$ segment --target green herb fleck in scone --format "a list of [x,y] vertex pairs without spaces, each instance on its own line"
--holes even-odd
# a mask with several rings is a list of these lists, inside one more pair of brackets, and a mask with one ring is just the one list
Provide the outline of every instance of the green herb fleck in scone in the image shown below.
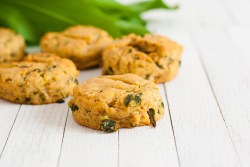
[[93,78],[81,83],[73,89],[73,98],[69,102],[69,107],[71,108],[73,116],[76,122],[84,126],[104,131],[105,132],[113,132],[120,128],[130,128],[138,126],[149,125],[156,126],[156,121],[163,117],[164,111],[164,106],[157,85],[151,81],[146,80],[134,74],[127,74],[123,75],[112,75]]
[[179,69],[181,62],[182,46],[175,42],[165,37],[158,35],[152,34],[148,34],[142,37],[131,34],[115,41],[111,45],[104,49],[102,58],[103,66],[103,75],[118,75],[122,74],[133,73],[138,75],[148,80],[154,81],[155,83],[159,83],[168,81],[175,77]]
[[116,131],[115,127],[116,123],[115,121],[109,119],[105,119],[103,120],[102,121],[101,126],[101,130],[105,131],[103,132],[109,132],[107,133],[112,132]]
[[73,62],[67,59],[63,59],[55,55],[51,54],[42,53],[32,54],[26,56],[22,62],[16,62],[0,64],[0,97],[7,100],[17,103],[26,104],[44,104],[57,102],[58,103],[64,103],[63,99],[68,96],[72,94],[74,88],[77,84],[77,80],[78,72]]

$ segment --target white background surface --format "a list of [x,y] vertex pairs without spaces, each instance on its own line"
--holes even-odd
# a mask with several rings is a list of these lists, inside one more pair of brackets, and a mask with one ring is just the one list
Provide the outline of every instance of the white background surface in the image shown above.
[[[140,127],[132,129],[122,129],[117,132],[109,134],[83,127],[74,122],[71,112],[68,110],[67,103],[35,106],[13,104],[0,99],[0,167],[54,167],[58,166],[63,167],[101,167],[154,167],[250,167],[250,161],[250,36],[250,0],[178,0],[181,8],[178,12],[151,12],[145,15],[150,21],[149,26],[152,32],[168,36],[182,44],[185,48],[180,74],[172,81],[159,86],[165,105],[165,115],[157,124],[157,128],[147,127]],[[93,69],[81,72],[79,80],[82,81],[101,74],[101,69]]]

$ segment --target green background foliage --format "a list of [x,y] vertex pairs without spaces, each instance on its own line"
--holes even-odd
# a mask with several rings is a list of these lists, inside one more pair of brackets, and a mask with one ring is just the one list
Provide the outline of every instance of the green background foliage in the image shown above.
[[8,27],[16,31],[24,36],[28,44],[37,44],[41,36],[48,31],[61,31],[69,26],[79,24],[96,26],[108,31],[112,36],[116,37],[133,32],[140,35],[147,33],[146,22],[139,16],[144,12],[153,9],[157,9],[159,8],[173,10],[177,8],[177,6],[171,7],[163,3],[162,0],[152,0],[144,1],[128,5],[124,5],[119,3],[114,0],[0,0],[0,26]]

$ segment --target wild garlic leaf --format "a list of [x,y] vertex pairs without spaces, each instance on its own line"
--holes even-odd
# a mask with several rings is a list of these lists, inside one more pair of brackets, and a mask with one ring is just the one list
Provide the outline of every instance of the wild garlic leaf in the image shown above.
[[125,98],[124,100],[124,104],[127,108],[129,104],[133,99],[133,95],[132,94],[128,94]]
[[[26,18],[23,17],[21,13],[14,8],[8,5],[2,4],[0,6],[0,24],[2,24],[6,26],[7,27],[12,27],[12,29],[16,30],[16,31],[25,36],[28,41],[33,41],[37,39],[35,38],[38,38],[35,32],[33,32],[32,25],[28,22]],[[7,12],[8,14],[8,15],[6,14]],[[17,24],[18,23],[20,24]]]
[[142,100],[141,101],[141,97],[142,93],[138,93],[134,96],[133,100],[138,104],[140,104]]
[[110,133],[116,131],[115,124],[116,126],[116,122],[114,120],[108,119],[104,119],[103,121],[102,119],[101,128],[104,132]]
[[156,127],[155,112],[156,111],[152,108],[150,108],[147,112],[149,116],[150,122],[153,126],[154,127]]
[[74,112],[77,110],[79,110],[79,107],[73,103],[70,105],[70,108],[73,113]]
[[159,8],[165,9],[172,10],[178,9],[178,6],[176,5],[172,7],[168,5],[161,0],[152,0],[148,1],[143,1],[136,4],[134,4],[130,5],[130,7],[133,11],[140,12],[140,13],[144,12],[148,10]]
[[63,31],[66,27],[78,24],[91,25],[101,28],[109,32],[112,36],[116,37],[131,33],[135,33],[141,35],[147,33],[146,22],[140,17],[142,13],[148,10],[158,8],[169,9],[173,9],[162,2],[162,0],[147,0],[129,5],[123,5],[114,0],[53,0],[4,0],[0,0],[0,26],[5,26],[15,30],[23,35],[30,44],[38,44],[41,36],[48,31]]

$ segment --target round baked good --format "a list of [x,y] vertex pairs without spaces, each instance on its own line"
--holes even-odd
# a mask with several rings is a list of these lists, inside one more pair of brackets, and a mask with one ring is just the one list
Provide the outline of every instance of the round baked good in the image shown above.
[[0,63],[4,62],[17,61],[22,59],[25,54],[25,47],[26,49],[24,38],[20,35],[19,35],[15,32],[6,28],[4,28],[0,27]]
[[78,69],[84,69],[96,66],[101,63],[101,53],[104,48],[112,42],[112,37],[105,31],[95,27],[78,25],[78,26],[69,27],[69,28],[62,32],[49,32],[44,35],[41,40],[40,44],[42,51],[56,54],[62,57],[68,58],[74,61]]
[[102,76],[90,79],[80,84],[74,88],[73,97],[69,102],[69,106],[72,110],[75,121],[80,124],[95,129],[102,130],[106,132],[112,132],[120,128],[130,128],[138,126],[148,125],[152,124],[155,128],[156,124],[156,121],[163,117],[164,111],[164,105],[157,86],[155,83],[144,79],[134,74],[126,74],[124,75],[116,75]]
[[77,80],[78,72],[73,62],[67,59],[63,59],[55,55],[51,54],[41,53],[26,55],[22,62],[16,62],[6,63],[0,64],[0,97],[7,100],[17,103],[26,104],[43,104],[56,102],[60,102],[66,97],[72,94],[73,89],[77,84]]
[[148,34],[143,37],[137,36],[134,34],[129,35],[117,40],[105,49],[104,49],[102,58],[103,68],[103,74],[106,75],[134,73],[146,79],[159,83],[165,82],[171,80],[177,73],[180,65],[181,59],[182,47],[175,42],[165,37],[158,35],[152,34]]

